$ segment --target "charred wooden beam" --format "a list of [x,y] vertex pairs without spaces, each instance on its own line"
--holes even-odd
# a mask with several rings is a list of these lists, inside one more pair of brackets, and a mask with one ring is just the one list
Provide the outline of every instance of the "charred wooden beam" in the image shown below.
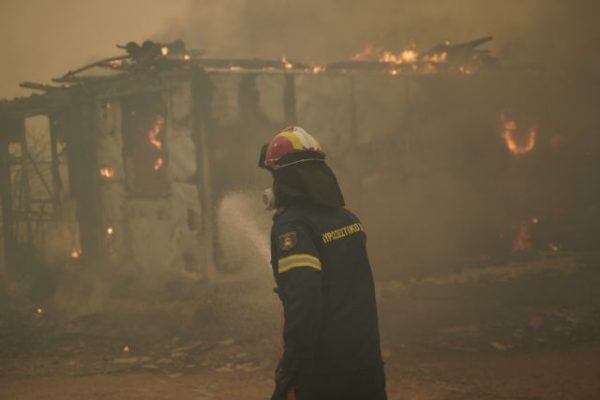
[[117,45],[117,48],[125,50],[132,60],[139,64],[144,64],[151,61],[166,57],[171,58],[180,58],[195,57],[205,54],[204,50],[187,50],[185,44],[181,39],[166,43],[161,43],[148,40],[143,42],[141,45],[135,42],[129,42],[124,45]]
[[18,98],[11,100],[0,100],[0,117],[21,118],[50,113],[57,110],[63,109],[69,106],[70,102],[69,92],[66,88],[65,90],[55,90],[42,94],[34,94],[28,97]]
[[30,201],[31,197],[31,182],[29,172],[30,161],[27,137],[27,132],[21,137],[20,147],[23,155],[20,159],[21,167],[21,175],[22,177],[20,187],[21,195],[19,199],[19,211],[23,213],[18,219],[20,223],[24,223],[26,231],[26,236],[24,242],[21,236],[18,242],[29,244],[33,243],[33,222],[31,218],[31,212],[32,210]]
[[59,78],[53,79],[53,81],[58,82],[68,82],[69,78],[73,78],[78,74],[85,71],[98,66],[103,66],[108,64],[112,62],[116,62],[132,58],[128,55],[121,56],[111,57],[94,62],[83,66],[77,69],[69,71],[66,74]]
[[452,44],[446,43],[438,44],[427,52],[426,55],[446,53],[449,63],[456,62],[461,62],[475,58],[483,62],[491,62],[495,61],[495,58],[491,56],[489,50],[481,49],[477,49],[477,47],[494,39],[492,36],[487,36],[463,43]]
[[192,60],[195,65],[207,68],[232,69],[240,68],[243,69],[269,69],[282,70],[289,69],[294,70],[299,69],[303,70],[311,67],[307,64],[296,62],[292,60],[285,62],[281,60],[249,59],[221,59],[200,58]]
[[39,167],[39,163],[32,157],[29,151],[27,146],[23,146],[22,151],[24,155],[24,159],[28,161],[37,177],[44,187],[47,193],[50,197],[54,196],[54,191],[44,176],[42,172]]
[[369,61],[342,61],[340,62],[335,62],[327,65],[325,70],[332,71],[341,71],[345,70],[366,71],[382,71],[393,70],[404,71],[408,72],[412,69],[411,64],[400,64],[391,62]]
[[26,81],[21,83],[18,85],[22,88],[36,90],[40,90],[46,92],[57,90],[65,89],[68,87],[64,86],[55,86],[47,84],[40,83],[34,82]]
[[54,192],[54,198],[53,200],[55,209],[59,207],[61,202],[61,194],[63,187],[62,181],[60,176],[59,165],[58,142],[59,138],[61,135],[61,129],[63,129],[63,120],[62,115],[54,114],[49,116],[50,126],[50,133],[51,169]]
[[201,203],[204,246],[207,250],[206,264],[206,277],[209,282],[213,281],[216,273],[216,255],[217,243],[216,239],[217,221],[214,215],[215,205],[213,190],[213,150],[213,135],[216,125],[212,111],[213,96],[214,86],[208,74],[203,69],[194,69],[192,73],[193,122],[193,139],[195,144],[197,169],[197,188]]
[[11,267],[15,261],[15,242],[13,226],[14,220],[11,177],[10,166],[9,143],[16,142],[22,137],[24,137],[25,129],[25,122],[23,118],[14,119],[10,118],[0,118],[0,196],[2,211],[4,250],[5,262],[7,267]]
[[9,268],[12,264],[14,247],[13,228],[12,197],[12,192],[10,175],[9,152],[9,145],[7,135],[0,135],[0,196],[2,215],[3,241],[5,263]]
[[84,257],[94,258],[100,255],[99,251],[100,247],[102,227],[102,218],[98,192],[97,146],[94,131],[94,122],[93,101],[80,92],[75,92],[71,107],[68,110],[65,127],[67,143],[67,152],[69,160],[69,178],[71,195],[75,198],[77,206],[76,213],[79,226],[80,241]]

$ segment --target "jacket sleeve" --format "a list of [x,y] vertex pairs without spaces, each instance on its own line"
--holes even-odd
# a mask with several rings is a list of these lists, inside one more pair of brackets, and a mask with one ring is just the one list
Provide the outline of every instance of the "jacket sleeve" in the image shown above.
[[315,243],[308,227],[300,223],[287,223],[274,226],[272,234],[273,267],[279,294],[283,304],[284,312],[284,325],[283,329],[284,343],[284,351],[281,361],[281,368],[292,371],[309,368],[314,359],[316,342],[318,337],[322,312],[321,269],[321,263]]

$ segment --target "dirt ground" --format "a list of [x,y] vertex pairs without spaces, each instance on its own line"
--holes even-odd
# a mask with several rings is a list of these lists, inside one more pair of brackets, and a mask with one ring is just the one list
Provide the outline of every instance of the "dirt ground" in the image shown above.
[[[389,399],[397,400],[600,400],[600,309],[598,257],[569,256],[543,257],[416,279],[387,279],[377,284],[383,352],[386,365]],[[210,302],[161,299],[150,315],[142,315],[148,304],[137,305],[131,298],[114,302],[124,314],[116,318],[114,310],[64,321],[47,310],[8,308],[9,298],[0,298],[0,399],[21,400],[47,399],[51,400],[152,399],[205,400],[268,400],[272,387],[272,376],[279,350],[279,307],[269,285],[250,288],[246,283],[233,280],[212,291]],[[192,314],[178,315],[176,310],[194,310]]]
[[[512,354],[462,355],[442,355],[401,353],[389,357],[387,365],[389,399],[397,400],[409,399],[414,400],[532,400],[536,399],[561,400],[597,400],[600,396],[600,347],[574,346],[552,351]],[[186,372],[170,374],[154,372],[133,372],[84,376],[54,375],[16,378],[0,377],[0,394],[2,399],[21,400],[45,399],[52,400],[99,399],[128,400],[144,399],[185,400],[231,400],[236,399],[259,400],[267,399],[272,387],[270,370],[264,369],[253,371],[218,371],[199,369]]]

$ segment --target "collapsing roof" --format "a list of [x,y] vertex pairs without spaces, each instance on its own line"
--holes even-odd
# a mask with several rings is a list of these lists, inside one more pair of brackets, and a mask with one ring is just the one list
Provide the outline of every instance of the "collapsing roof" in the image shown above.
[[124,76],[157,72],[183,72],[198,68],[211,71],[247,72],[251,71],[305,73],[321,74],[325,73],[380,72],[392,75],[405,74],[425,74],[444,73],[471,74],[483,68],[488,68],[495,64],[496,60],[488,50],[478,49],[481,45],[492,40],[492,37],[485,37],[464,43],[452,44],[445,42],[436,46],[425,52],[420,52],[414,47],[408,48],[396,53],[369,45],[361,52],[353,56],[351,60],[331,63],[326,65],[312,65],[282,58],[274,60],[258,59],[227,59],[206,57],[203,50],[188,50],[183,41],[177,40],[170,43],[161,43],[150,41],[139,44],[132,42],[116,46],[126,53],[97,61],[69,71],[60,77],[53,79],[53,84],[30,82],[24,82],[19,85],[24,88],[45,92],[45,96],[35,95],[10,101],[4,100],[0,101],[0,115],[34,115],[48,112],[57,107],[63,106],[68,100],[64,94],[65,90],[88,83],[120,78]]
[[53,80],[57,82],[73,82],[80,78],[81,74],[95,67],[120,72],[133,72],[148,68],[154,70],[191,66],[212,69],[228,69],[232,71],[249,70],[285,70],[318,73],[340,71],[347,72],[354,69],[362,70],[367,69],[410,72],[415,73],[429,73],[436,72],[440,66],[440,71],[466,73],[482,67],[487,67],[496,61],[487,50],[478,49],[479,46],[492,40],[492,37],[486,37],[460,44],[450,44],[448,41],[420,54],[415,48],[406,49],[397,54],[380,49],[376,52],[373,46],[368,46],[360,53],[354,56],[350,62],[337,62],[326,65],[311,65],[282,58],[278,60],[250,59],[223,59],[207,58],[202,50],[187,50],[184,43],[180,40],[164,44],[148,41],[140,45],[134,42],[118,47],[125,50],[126,54],[98,61],[69,72],[63,76]]

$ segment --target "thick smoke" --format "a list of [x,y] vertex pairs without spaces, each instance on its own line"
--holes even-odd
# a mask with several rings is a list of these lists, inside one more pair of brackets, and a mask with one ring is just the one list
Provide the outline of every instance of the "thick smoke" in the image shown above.
[[[292,60],[314,63],[347,60],[367,44],[396,51],[412,45],[425,50],[443,41],[460,42],[490,35],[496,39],[487,46],[508,71],[529,71],[571,81],[572,85],[557,85],[551,98],[564,102],[567,95],[580,100],[600,62],[598,54],[594,51],[598,28],[594,19],[600,6],[591,1],[579,0],[568,2],[558,0],[498,1],[465,0],[439,1],[376,0],[369,2],[354,2],[338,0],[285,1],[281,0],[203,0],[191,2],[187,16],[171,22],[170,29],[156,38],[163,39],[183,38],[190,47],[205,49],[209,57],[241,57],[277,59],[283,55]],[[451,174],[441,173],[401,184],[397,194],[391,189],[402,178],[397,167],[380,167],[372,174],[367,174],[365,163],[357,170],[345,171],[338,169],[342,183],[377,177],[381,183],[372,187],[373,194],[385,186],[385,193],[368,200],[370,204],[360,204],[361,193],[354,193],[352,183],[345,187],[352,207],[370,224],[372,257],[381,264],[394,265],[393,260],[384,257],[393,253],[390,249],[406,244],[401,251],[404,259],[413,260],[415,265],[448,266],[448,260],[457,258],[464,248],[481,248],[482,237],[488,235],[494,243],[515,211],[505,204],[516,200],[503,200],[517,196],[530,197],[534,191],[512,186],[501,191],[500,196],[478,202],[479,191],[464,184],[470,179],[485,183],[489,172],[466,171],[453,180]],[[518,108],[537,118],[543,114],[544,89],[536,91],[531,83],[515,74],[512,79],[516,93],[532,92],[531,96],[516,96],[492,112],[475,104],[464,117],[465,126],[453,127],[447,123],[461,118],[451,115],[452,92],[441,91],[439,97],[440,109],[422,108],[430,114],[419,124],[427,126],[427,121],[432,119],[443,125],[430,127],[431,135],[471,129],[480,121],[480,126],[494,125],[488,121],[481,121],[506,107]],[[440,146],[445,150],[433,161],[413,156],[405,162],[414,170],[420,170],[426,163],[455,165],[458,159],[446,146]],[[560,122],[546,120],[542,137],[560,126]],[[496,137],[497,132],[473,131],[473,138]],[[396,101],[380,93],[372,96],[385,103]],[[574,126],[577,116],[563,118],[565,126]],[[506,180],[511,183],[515,178],[509,170]],[[491,88],[487,98],[493,99],[496,94]],[[394,218],[390,218],[388,210],[393,210]],[[523,204],[536,203],[522,199]],[[399,237],[399,231],[407,236]]]
[[164,31],[168,20],[183,14],[188,0],[155,0],[150,3],[143,0],[108,0],[100,1],[56,0],[33,0],[25,2],[14,0],[1,0],[0,5],[0,36],[2,40],[2,55],[0,59],[0,99],[29,94],[29,90],[19,89],[18,84],[24,81],[46,82],[88,62],[117,54],[119,50],[114,45],[132,40],[141,41],[158,32]]
[[509,0],[501,1],[463,0],[441,1],[374,0],[367,2],[355,2],[344,0],[165,0],[148,3],[140,0],[89,2],[70,0],[53,1],[39,0],[24,3],[13,0],[3,0],[0,4],[0,34],[4,40],[0,85],[0,98],[27,93],[17,88],[18,83],[27,80],[46,81],[91,60],[116,54],[115,44],[132,40],[141,41],[151,36],[159,40],[183,38],[190,46],[207,50],[210,57],[255,57],[278,58],[283,55],[300,61],[320,63],[345,59],[361,50],[365,44],[371,43],[395,50],[414,43],[420,48],[427,48],[445,40],[457,42],[491,34],[496,38],[490,47],[501,59],[513,62],[566,67],[571,70],[598,70],[600,56],[597,51],[598,25],[595,20],[600,9],[599,3],[592,0]]
[[289,58],[307,62],[325,62],[345,59],[357,52],[367,43],[398,50],[413,43],[420,48],[427,48],[445,40],[460,42],[481,36],[492,35],[496,38],[491,48],[500,58],[516,63],[530,63],[544,66],[585,67],[599,64],[598,54],[593,51],[598,29],[594,19],[599,9],[598,3],[588,0],[565,1],[559,0],[507,0],[503,1],[459,0],[448,1],[432,0],[415,1],[377,0],[366,2],[352,2],[344,0],[202,0],[191,2],[186,17],[172,21],[168,32],[160,36],[171,38],[181,37],[191,45],[207,50],[209,55],[217,57],[254,57],[277,58],[284,54]]

